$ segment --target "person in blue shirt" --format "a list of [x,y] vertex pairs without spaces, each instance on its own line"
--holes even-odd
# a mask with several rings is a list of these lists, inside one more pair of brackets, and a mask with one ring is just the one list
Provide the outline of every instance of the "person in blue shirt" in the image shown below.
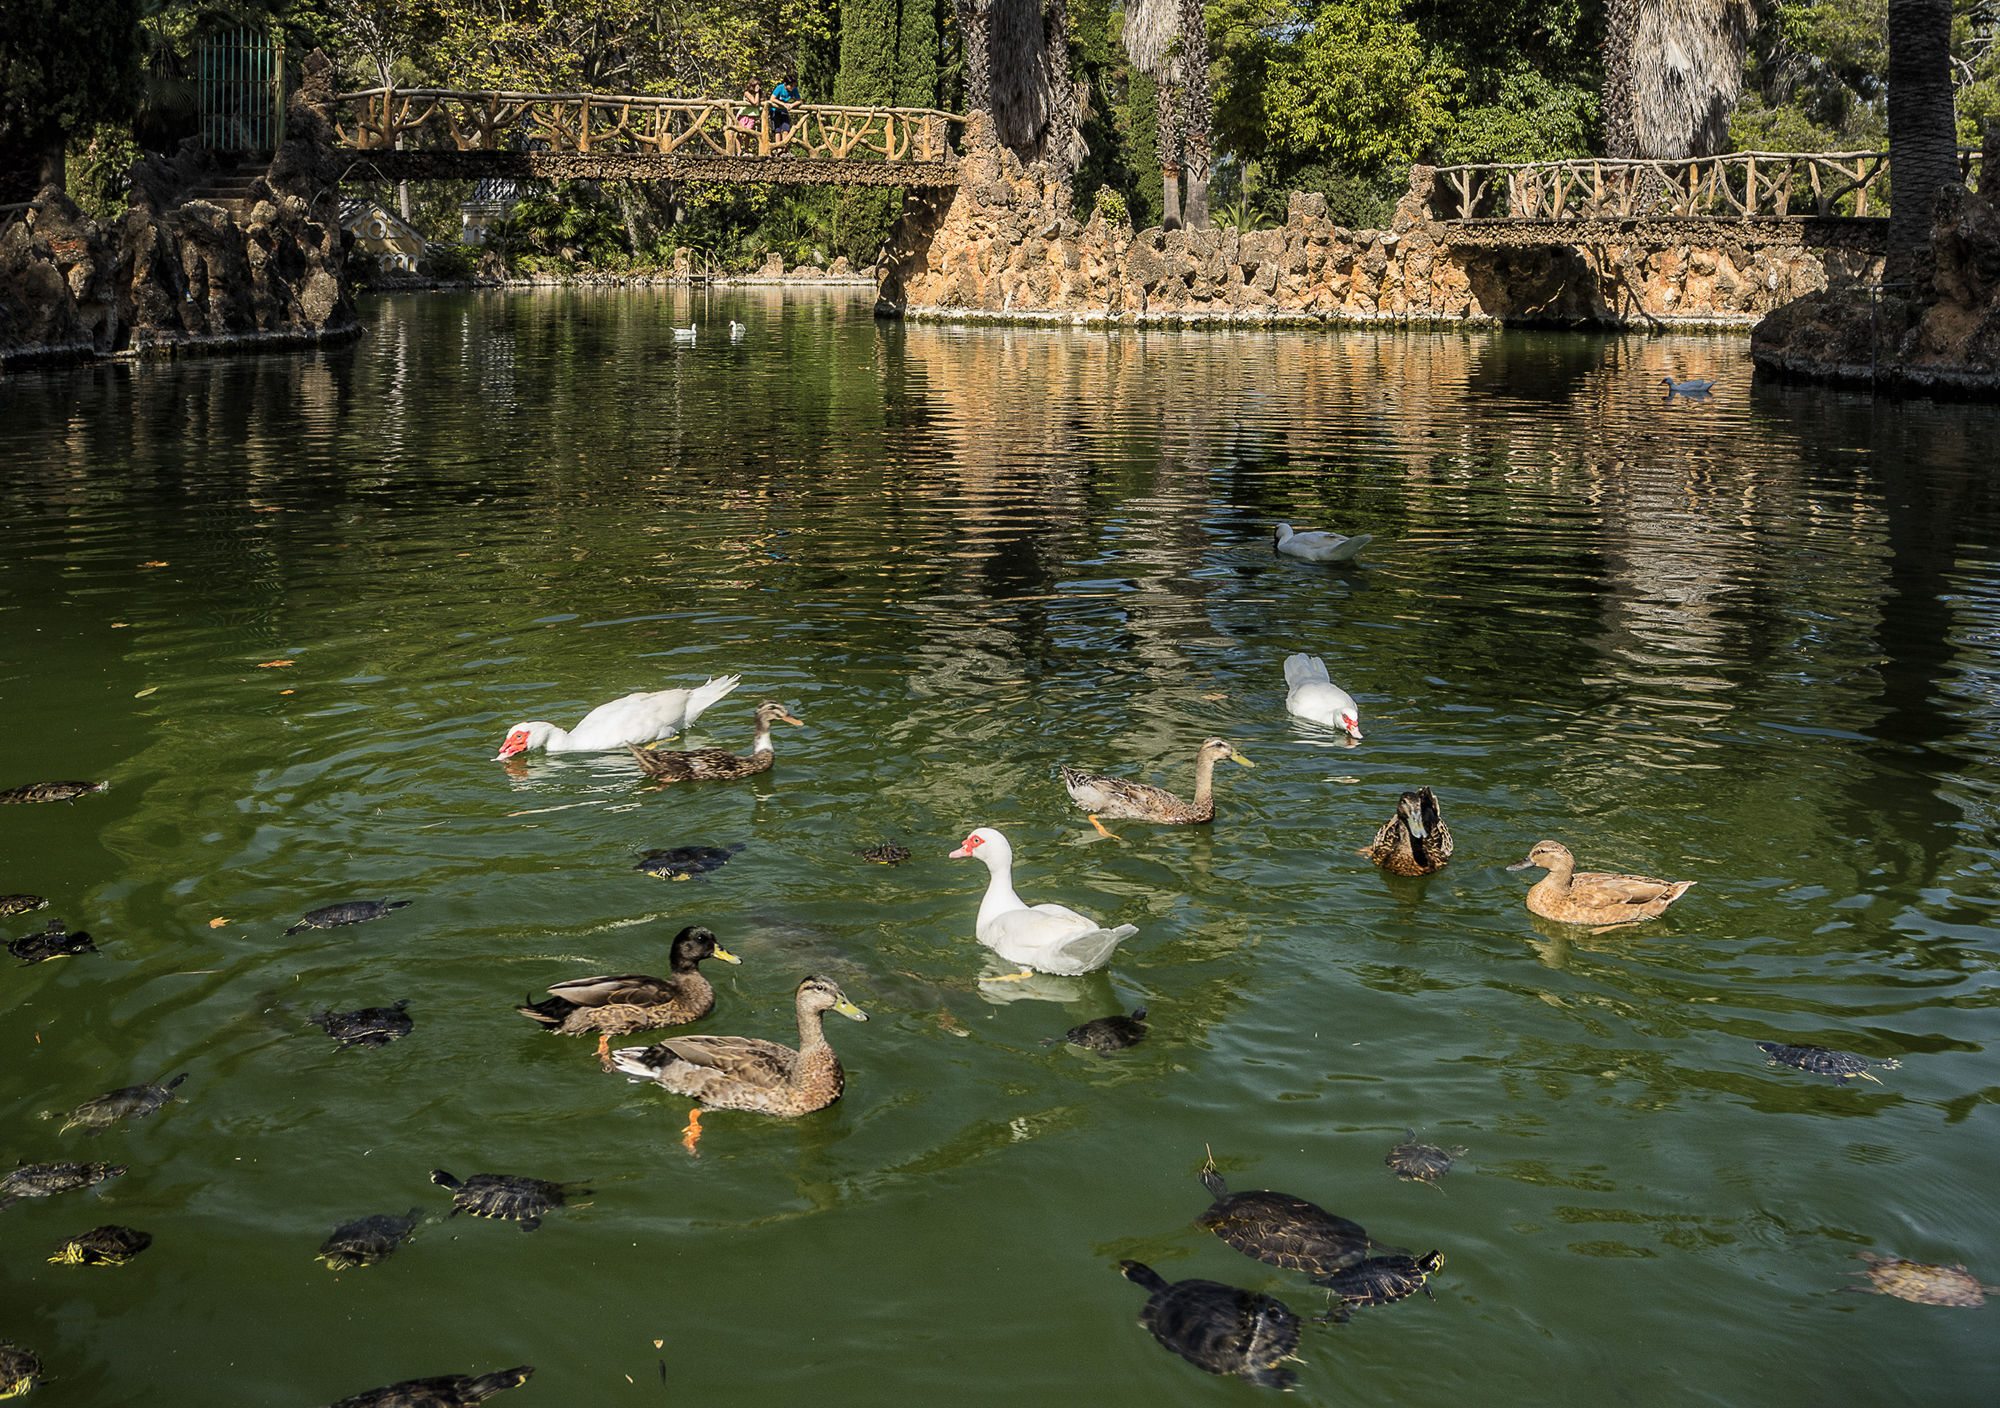
[[774,86],[769,111],[772,132],[779,144],[787,144],[791,138],[793,127],[792,111],[800,102],[795,76],[788,74]]

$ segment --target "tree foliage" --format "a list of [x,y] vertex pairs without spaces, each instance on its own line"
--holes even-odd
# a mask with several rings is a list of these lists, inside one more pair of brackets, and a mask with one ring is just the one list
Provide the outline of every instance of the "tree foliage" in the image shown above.
[[136,108],[139,93],[141,0],[0,0],[0,146],[18,151],[36,148],[108,121],[128,119]]

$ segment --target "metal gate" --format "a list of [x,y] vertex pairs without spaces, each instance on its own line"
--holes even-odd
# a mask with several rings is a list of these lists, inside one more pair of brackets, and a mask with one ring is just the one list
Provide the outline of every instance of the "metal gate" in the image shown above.
[[284,130],[284,57],[281,39],[248,26],[216,32],[199,40],[197,54],[197,82],[201,140],[215,151],[267,153],[274,150]]

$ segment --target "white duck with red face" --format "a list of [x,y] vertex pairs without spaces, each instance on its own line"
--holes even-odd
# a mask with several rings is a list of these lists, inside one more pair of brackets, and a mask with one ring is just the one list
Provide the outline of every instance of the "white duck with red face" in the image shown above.
[[1295,654],[1285,659],[1284,668],[1288,689],[1286,708],[1293,715],[1328,727],[1341,729],[1358,741],[1363,736],[1358,717],[1358,706],[1352,696],[1331,681],[1326,666],[1319,657]]
[[540,721],[518,723],[509,730],[495,760],[503,760],[540,748],[552,753],[616,751],[631,745],[659,741],[692,726],[699,715],[737,687],[741,679],[737,675],[712,678],[701,687],[632,694],[593,709],[572,731]]
[[1024,971],[1008,977],[1021,980],[1036,972],[1077,976],[1103,967],[1121,942],[1139,932],[1133,924],[1106,928],[1093,919],[1057,904],[1029,906],[1016,895],[1011,882],[1012,850],[1007,838],[995,829],[983,827],[972,831],[950,858],[978,857],[989,869],[989,883],[975,924],[978,941]]

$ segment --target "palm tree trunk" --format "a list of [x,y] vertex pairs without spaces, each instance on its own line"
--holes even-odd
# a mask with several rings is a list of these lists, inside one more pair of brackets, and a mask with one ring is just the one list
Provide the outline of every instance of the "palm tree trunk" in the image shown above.
[[1182,228],[1180,177],[1182,172],[1183,144],[1180,130],[1181,100],[1178,84],[1169,78],[1158,83],[1157,148],[1162,167],[1163,191],[1162,228],[1169,230]]
[[1208,193],[1212,162],[1211,122],[1213,101],[1210,73],[1210,51],[1202,0],[1181,0],[1180,41],[1175,60],[1179,68],[1180,110],[1179,136],[1183,153],[1184,181],[1180,214],[1184,226],[1205,229],[1209,223]]
[[1952,0],[1888,0],[1889,71],[1888,110],[1892,194],[1889,259],[1892,278],[1921,279],[1929,248],[1938,191],[1959,183],[1956,150],[1954,91],[1949,58]]
[[1605,32],[1602,50],[1604,80],[1601,100],[1604,154],[1609,157],[1630,158],[1638,155],[1636,116],[1635,50],[1639,20],[1639,0],[1607,0],[1605,11]]

